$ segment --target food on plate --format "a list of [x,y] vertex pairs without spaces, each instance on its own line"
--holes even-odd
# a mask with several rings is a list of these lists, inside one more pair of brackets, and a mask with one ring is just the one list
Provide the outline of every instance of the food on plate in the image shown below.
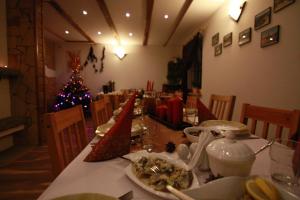
[[[161,191],[167,192],[166,185],[170,185],[180,190],[190,188],[193,178],[193,176],[191,172],[183,169],[165,160],[160,158],[142,157],[138,161],[134,162],[132,168],[133,172],[142,182],[156,190]],[[156,173],[150,168],[156,165],[159,169],[157,173]]]
[[245,184],[246,190],[247,191],[245,195],[240,199],[242,200],[280,200],[281,198],[279,193],[275,186],[270,182],[264,179],[259,177],[255,177],[255,178],[247,180]]
[[192,130],[188,132],[189,134],[195,136],[199,136],[202,131],[203,130]]

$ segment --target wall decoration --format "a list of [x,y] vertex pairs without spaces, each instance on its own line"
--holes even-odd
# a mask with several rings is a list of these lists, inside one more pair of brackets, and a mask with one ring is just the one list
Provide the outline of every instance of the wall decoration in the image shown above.
[[269,24],[270,24],[271,20],[271,7],[270,7],[266,9],[256,15],[255,18],[254,29],[257,30]]
[[[85,67],[90,63],[91,63],[95,73],[99,72],[99,73],[103,72],[104,66],[103,61],[105,57],[105,48],[104,46],[102,50],[102,54],[100,68],[96,66],[96,64],[98,61],[98,59],[95,54],[92,46],[91,46],[87,57],[86,60],[83,65]],[[82,66],[81,69],[82,70],[83,70]]]
[[217,56],[221,54],[222,54],[222,43],[221,43],[215,46],[215,56]]
[[212,46],[214,46],[218,44],[219,42],[219,33],[215,33],[217,34],[213,35],[212,40]]
[[232,32],[231,32],[227,34],[223,37],[223,47],[226,47],[231,45],[232,43]]
[[295,2],[295,0],[274,0],[274,13],[275,13],[286,7]]
[[261,48],[271,45],[272,45],[279,42],[279,32],[280,26],[278,25],[273,27],[272,27],[266,30],[261,33]]
[[239,33],[239,43],[237,43],[241,46],[245,44],[250,42],[251,40],[251,28],[252,27],[248,28]]

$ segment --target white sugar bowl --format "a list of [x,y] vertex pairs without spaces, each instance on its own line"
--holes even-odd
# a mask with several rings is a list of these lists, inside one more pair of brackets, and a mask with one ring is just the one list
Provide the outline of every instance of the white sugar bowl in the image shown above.
[[221,176],[223,177],[228,176],[249,176],[252,166],[252,165],[255,160],[255,154],[249,146],[244,143],[234,140],[226,138],[218,139],[213,141],[207,146],[206,150],[208,155],[209,163],[210,168],[214,176]]

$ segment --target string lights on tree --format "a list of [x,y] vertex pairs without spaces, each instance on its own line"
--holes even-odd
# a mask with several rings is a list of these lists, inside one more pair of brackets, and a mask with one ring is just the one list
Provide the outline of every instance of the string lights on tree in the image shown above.
[[88,91],[90,90],[85,86],[83,84],[83,80],[79,72],[80,72],[80,60],[79,53],[75,54],[77,53],[68,52],[70,59],[69,65],[72,70],[72,74],[69,81],[67,83],[61,90],[57,96],[56,101],[54,105],[54,111],[57,111],[65,109],[72,107],[76,105],[82,105],[85,115],[89,115],[90,113],[90,105],[92,98],[90,93]]

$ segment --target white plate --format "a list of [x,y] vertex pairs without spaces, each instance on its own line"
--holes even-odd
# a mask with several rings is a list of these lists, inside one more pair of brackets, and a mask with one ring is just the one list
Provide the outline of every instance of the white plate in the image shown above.
[[51,199],[54,200],[119,200],[116,198],[104,195],[97,193],[81,193],[79,194],[75,194],[67,195],[55,198],[56,199]]
[[[179,200],[173,194],[165,192],[163,192],[155,190],[141,181],[142,180],[138,179],[132,171],[132,164],[131,164],[125,168],[125,172],[128,177],[135,183],[145,190],[158,196],[162,197],[166,199]],[[186,167],[183,162],[183,161],[178,159],[174,159],[163,154],[159,153],[151,153],[150,152],[149,157],[159,158],[164,159],[173,164],[179,167],[185,168]],[[191,185],[189,189],[195,188],[199,186],[196,175],[193,172],[193,180]],[[142,154],[138,157],[135,157],[134,161],[136,161],[141,158]],[[147,155],[146,153],[144,156]],[[184,191],[186,190],[181,190]]]
[[[95,132],[95,134],[99,136],[99,137],[103,137],[111,128],[114,124],[112,123],[108,123],[98,126]],[[131,136],[136,136],[140,134],[143,130],[143,126],[139,123],[135,121],[133,121],[132,124],[131,132]]]
[[[190,196],[196,200],[215,199],[215,200],[232,199],[240,199],[245,193],[245,183],[247,179],[247,177],[242,177],[230,176],[232,177],[227,177],[215,180],[208,183],[202,185],[198,188],[185,191],[183,192]],[[282,199],[287,200],[299,200],[299,197],[298,197],[279,187],[277,187],[282,198]]]
[[247,126],[246,125],[239,122],[234,121],[218,120],[208,120],[203,122],[198,126],[209,128],[216,129],[214,130],[219,130],[220,132],[223,136],[227,136],[227,135],[229,132],[226,131],[230,131],[230,135],[231,134],[234,134],[232,135],[237,137],[246,136],[250,136],[250,132]]

